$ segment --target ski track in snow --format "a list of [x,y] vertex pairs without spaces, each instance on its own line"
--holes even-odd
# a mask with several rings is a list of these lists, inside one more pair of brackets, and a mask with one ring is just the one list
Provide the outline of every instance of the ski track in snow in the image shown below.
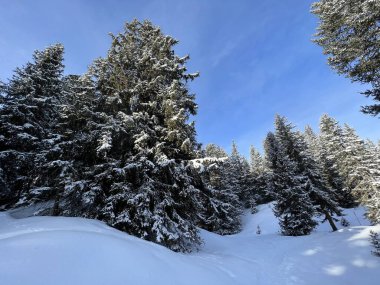
[[[363,217],[363,208],[345,210],[347,219],[351,226],[332,233],[327,224],[320,225],[317,230],[308,236],[296,237],[286,237],[278,234],[279,227],[271,209],[271,204],[259,206],[259,212],[253,215],[247,213],[243,218],[244,230],[237,235],[223,236],[200,230],[205,243],[201,251],[190,254],[175,253],[163,247],[128,235],[111,228],[98,221],[79,218],[47,217],[13,218],[20,217],[20,213],[0,213],[0,284],[8,285],[29,284],[35,285],[54,284],[108,284],[171,284],[176,285],[189,284],[226,285],[230,284],[281,285],[377,285],[380,278],[380,259],[370,254],[371,249],[368,239],[370,229],[380,232],[380,225],[371,227]],[[255,232],[259,224],[262,232],[259,236]]]

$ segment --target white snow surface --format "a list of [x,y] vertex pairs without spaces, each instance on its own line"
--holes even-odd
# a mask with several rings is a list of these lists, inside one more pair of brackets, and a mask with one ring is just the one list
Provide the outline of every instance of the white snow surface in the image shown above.
[[[80,218],[52,217],[38,217],[20,218],[20,212],[0,212],[0,284],[8,285],[31,284],[29,285],[60,284],[102,285],[125,284],[181,285],[185,284],[230,285],[234,284],[277,285],[303,284],[308,285],[372,285],[379,284],[380,276],[380,258],[371,255],[371,248],[368,238],[370,229],[380,232],[380,225],[371,227],[363,217],[363,208],[346,210],[346,219],[352,224],[347,228],[342,228],[337,232],[331,232],[327,224],[323,224],[309,236],[297,237],[286,237],[278,234],[278,224],[271,211],[271,204],[259,206],[259,212],[253,215],[247,213],[244,217],[244,229],[239,235],[223,236],[200,230],[205,243],[200,251],[190,254],[175,253],[163,247],[126,234],[107,226],[99,221]],[[261,229],[261,234],[256,234],[258,224]]]

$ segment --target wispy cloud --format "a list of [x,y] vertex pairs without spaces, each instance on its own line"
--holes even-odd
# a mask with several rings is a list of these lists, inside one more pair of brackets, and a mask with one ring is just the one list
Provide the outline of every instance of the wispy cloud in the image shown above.
[[226,43],[222,49],[220,51],[213,55],[212,60],[211,58],[212,66],[214,67],[218,66],[220,62],[231,54],[238,44],[238,42],[236,39],[235,41],[231,41]]

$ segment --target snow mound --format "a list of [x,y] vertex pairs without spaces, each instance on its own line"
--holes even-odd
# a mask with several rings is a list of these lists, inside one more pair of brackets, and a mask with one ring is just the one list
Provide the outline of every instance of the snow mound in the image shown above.
[[[8,213],[0,213],[0,283],[9,285],[24,284],[38,285],[51,284],[108,284],[159,284],[205,284],[209,285],[238,284],[272,285],[295,284],[316,285],[325,284],[332,285],[377,284],[380,277],[380,259],[372,255],[368,238],[370,229],[380,232],[380,226],[370,227],[363,217],[363,208],[346,210],[346,218],[351,225],[332,234],[327,225],[322,224],[317,231],[308,236],[298,237],[285,237],[279,235],[277,222],[272,213],[270,204],[260,206],[257,214],[245,214],[244,219],[244,230],[239,234],[228,236],[221,236],[205,231],[200,231],[205,242],[202,251],[191,254],[178,254],[158,245],[133,237],[109,227],[98,221],[79,218],[49,217],[35,217],[16,219]],[[261,234],[256,233],[258,224],[261,229]]]

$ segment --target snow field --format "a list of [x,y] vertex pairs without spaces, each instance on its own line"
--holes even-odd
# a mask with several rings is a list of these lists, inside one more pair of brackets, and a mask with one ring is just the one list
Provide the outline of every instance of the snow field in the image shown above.
[[[271,204],[259,206],[259,212],[253,215],[248,213],[243,217],[244,229],[241,233],[229,236],[222,236],[201,230],[204,245],[201,251],[190,254],[175,253],[161,246],[133,237],[109,227],[98,221],[80,218],[46,217],[14,218],[11,213],[0,213],[0,284],[12,285],[25,284],[37,285],[52,284],[135,284],[164,284],[183,285],[187,284],[228,285],[232,284],[283,285],[297,284],[314,285],[355,285],[360,284],[377,285],[380,278],[380,259],[372,255],[368,238],[370,229],[380,232],[380,226],[369,227],[361,208],[346,210],[346,218],[352,225],[332,234],[327,224],[323,224],[309,236],[295,237],[285,237],[278,234],[278,224],[271,210]],[[261,229],[261,234],[256,233],[258,224]]]

